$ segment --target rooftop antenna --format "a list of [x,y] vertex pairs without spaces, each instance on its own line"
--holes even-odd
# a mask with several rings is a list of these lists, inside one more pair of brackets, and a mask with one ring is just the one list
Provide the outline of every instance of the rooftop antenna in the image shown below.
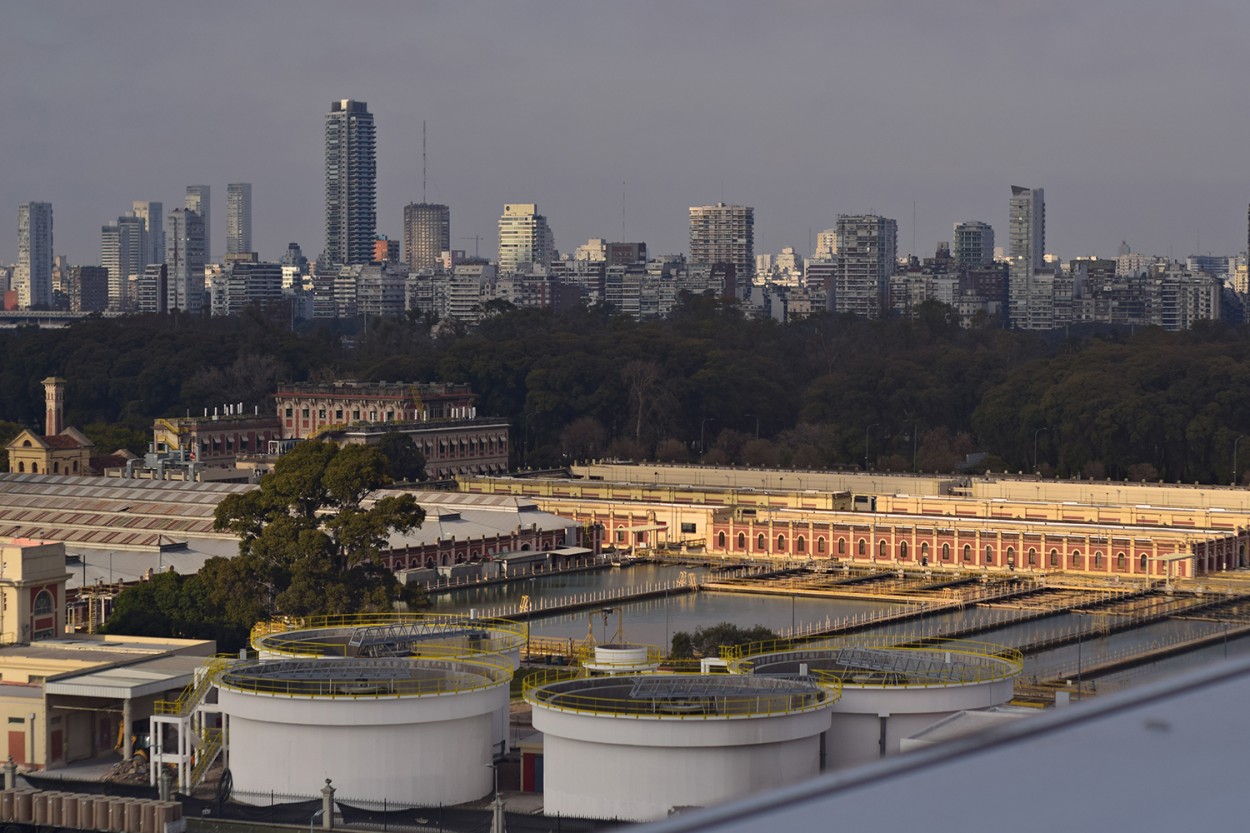
[[423,119],[422,126],[422,202],[426,204],[426,185],[427,179],[426,172],[427,168],[426,145],[426,123]]
[[626,191],[625,193],[626,182],[622,180],[622,223],[621,242],[625,242],[628,238],[626,236]]
[[913,255],[917,255],[916,238],[916,201],[913,201],[913,234],[912,251]]

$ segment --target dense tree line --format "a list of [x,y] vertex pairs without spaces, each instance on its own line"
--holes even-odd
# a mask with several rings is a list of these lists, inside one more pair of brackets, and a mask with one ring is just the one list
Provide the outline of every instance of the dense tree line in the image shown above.
[[237,319],[197,319],[175,316],[90,320],[63,330],[22,330],[0,333],[0,416],[10,431],[42,420],[42,378],[53,373],[68,377],[67,417],[107,451],[122,444],[141,452],[153,419],[239,401],[266,409],[275,382],[349,377],[364,380],[469,382],[479,395],[479,414],[508,417],[513,428],[514,463],[538,467],[591,456],[819,468],[951,471],[972,451],[989,454],[980,466],[994,470],[1039,470],[1045,475],[1226,482],[1250,468],[1250,420],[1250,330],[1211,323],[1187,332],[1093,330],[1042,336],[991,329],[960,330],[940,305],[928,304],[919,320],[872,321],[821,314],[789,325],[745,317],[735,305],[709,297],[687,297],[669,320],[640,323],[603,307],[563,312],[511,309],[500,303],[475,331],[414,318],[303,324],[294,329],[254,311]]

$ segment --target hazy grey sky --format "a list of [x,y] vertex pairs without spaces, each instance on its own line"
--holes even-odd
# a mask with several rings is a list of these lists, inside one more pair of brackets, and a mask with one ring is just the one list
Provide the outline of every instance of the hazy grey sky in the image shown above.
[[403,204],[421,199],[421,121],[428,121],[429,199],[451,205],[453,245],[495,254],[496,222],[504,202],[538,202],[564,252],[592,237],[622,238],[622,189],[626,240],[645,240],[654,254],[687,249],[687,206],[723,200],[755,206],[757,253],[791,245],[807,253],[809,233],[831,226],[837,213],[875,212],[898,219],[900,252],[930,252],[960,219],[988,220],[1004,244],[1010,184],[1046,188],[1049,252],[1112,255],[1122,238],[1139,251],[1182,257],[1196,250],[1234,254],[1246,249],[1250,116],[1245,89],[1250,73],[1250,4],[1242,0],[935,0],[684,2],[275,2],[0,1],[0,263],[17,259],[17,205],[36,199],[54,203],[56,250],[83,264],[99,262],[99,228],[143,198],[181,206],[185,184],[213,185],[213,253],[224,252],[225,185],[233,181],[253,182],[254,245],[270,260],[296,240],[311,258],[323,250],[323,123],[332,99],[366,100],[378,123],[378,232],[399,239]]

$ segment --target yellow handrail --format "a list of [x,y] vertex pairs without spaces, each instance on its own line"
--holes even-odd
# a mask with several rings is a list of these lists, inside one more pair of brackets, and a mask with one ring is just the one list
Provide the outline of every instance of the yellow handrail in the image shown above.
[[154,714],[186,717],[208,692],[218,676],[230,663],[235,658],[229,655],[219,655],[208,659],[205,665],[205,671],[194,684],[185,687],[175,701],[157,700],[154,705]]

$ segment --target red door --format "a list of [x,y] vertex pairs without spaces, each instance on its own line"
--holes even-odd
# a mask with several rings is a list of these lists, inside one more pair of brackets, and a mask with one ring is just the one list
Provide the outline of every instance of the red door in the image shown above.
[[25,731],[16,731],[10,730],[8,733],[8,754],[17,764],[26,764],[25,754],[26,748],[25,735]]

